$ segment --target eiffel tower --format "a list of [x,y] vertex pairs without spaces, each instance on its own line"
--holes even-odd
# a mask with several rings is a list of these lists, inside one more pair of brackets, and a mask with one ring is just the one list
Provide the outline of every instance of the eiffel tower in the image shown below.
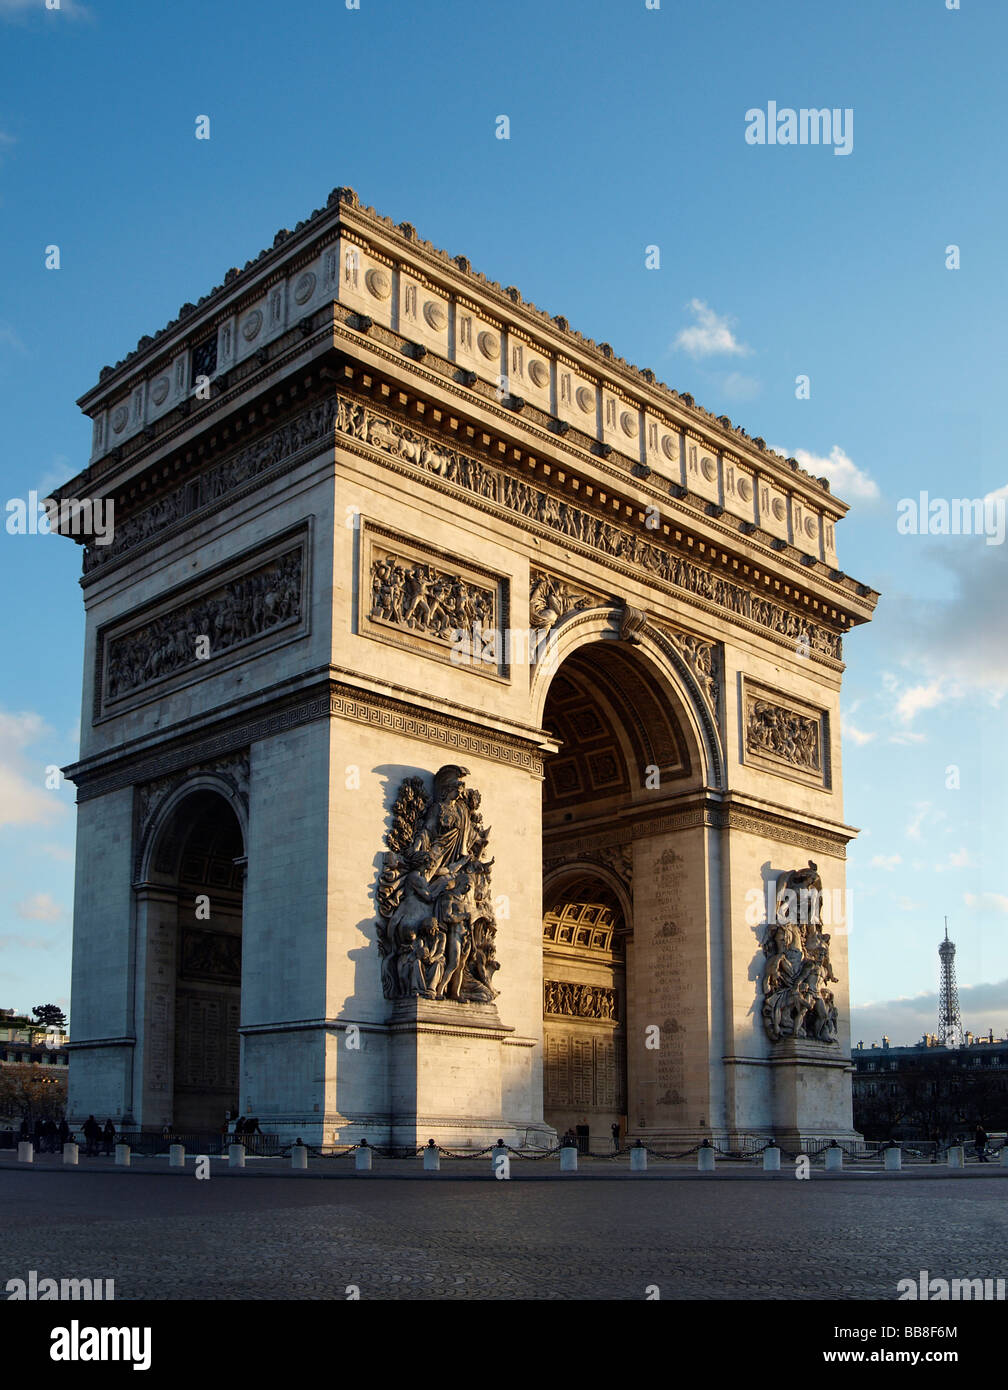
[[941,974],[938,1009],[938,1033],[941,1044],[950,1047],[961,1047],[963,1043],[963,1034],[955,969],[955,945],[948,937],[947,916],[945,922],[945,936],[938,949],[941,965]]

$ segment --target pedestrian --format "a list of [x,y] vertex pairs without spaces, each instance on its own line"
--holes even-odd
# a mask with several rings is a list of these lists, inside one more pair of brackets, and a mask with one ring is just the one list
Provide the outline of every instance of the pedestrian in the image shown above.
[[83,1131],[86,1143],[85,1152],[86,1156],[97,1156],[97,1147],[101,1134],[101,1129],[94,1115],[90,1114],[84,1124]]
[[57,1133],[60,1150],[69,1140],[70,1134],[70,1130],[65,1116],[63,1116],[58,1127]]
[[981,1123],[978,1121],[975,1132],[975,1142],[977,1157],[980,1162],[987,1162],[986,1148],[988,1141],[988,1136]]
[[19,1142],[30,1142],[31,1134],[27,1117],[23,1117],[21,1123],[19,1130]]
[[614,1147],[614,1153],[618,1153],[620,1145],[620,1127],[618,1122],[614,1122],[611,1127],[612,1136]]
[[114,1146],[116,1138],[116,1130],[110,1117],[106,1121],[103,1132],[105,1156],[112,1156]]
[[43,1124],[43,1133],[44,1151],[48,1153],[55,1152],[56,1133],[57,1133],[55,1122],[51,1119],[46,1119]]

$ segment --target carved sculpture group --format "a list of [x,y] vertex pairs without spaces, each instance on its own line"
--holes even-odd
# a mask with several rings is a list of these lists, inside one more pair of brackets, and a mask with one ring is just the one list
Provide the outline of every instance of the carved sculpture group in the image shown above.
[[242,642],[300,617],[302,584],[302,552],[299,548],[260,568],[231,581],[204,597],[183,605],[110,642],[106,662],[106,698],[115,699],[200,661],[197,638],[208,637],[210,659]]
[[446,573],[427,563],[399,559],[390,553],[380,552],[373,556],[371,565],[372,619],[407,628],[449,643],[460,633],[480,639],[495,626],[493,590],[478,587],[457,574]]
[[499,966],[495,956],[496,925],[490,891],[491,860],[484,859],[490,831],[483,826],[479,792],[465,787],[467,769],[449,764],[435,773],[432,796],[419,776],[403,780],[392,812],[393,824],[385,838],[388,848],[375,893],[379,911],[377,934],[385,998],[418,997],[467,1003],[489,1003],[497,996],[491,981]]
[[612,1021],[616,1021],[616,991],[610,988],[560,981],[544,980],[544,1013],[548,1015],[561,1015]]
[[837,1045],[837,1012],[834,996],[827,986],[837,981],[829,957],[830,935],[822,931],[821,910],[822,882],[814,862],[810,861],[807,868],[783,873],[777,877],[774,915],[764,947],[766,962],[763,984],[762,1014],[769,1038],[774,1042],[789,1038],[812,1040]]
[[325,400],[286,425],[159,500],[140,513],[117,524],[112,545],[91,545],[85,554],[85,573],[225,496],[309,444],[324,438],[331,431],[375,448],[587,546],[751,622],[782,638],[807,640],[810,652],[834,659],[841,658],[840,636],[629,528],[590,513],[462,452],[434,444],[401,423],[377,414],[363,404],[338,395]]
[[816,772],[821,771],[819,725],[818,721],[763,700],[753,700],[749,707],[746,734],[747,749],[752,752],[768,753],[801,768]]

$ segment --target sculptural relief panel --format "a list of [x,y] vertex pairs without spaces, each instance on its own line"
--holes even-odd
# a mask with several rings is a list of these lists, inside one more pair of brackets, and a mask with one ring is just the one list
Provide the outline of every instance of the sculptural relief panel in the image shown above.
[[[397,460],[582,545],[587,550],[637,572],[644,579],[687,594],[708,606],[739,618],[789,646],[806,644],[809,656],[841,659],[841,635],[683,555],[656,533],[613,522],[455,448],[428,438],[401,422],[373,411],[370,405],[337,395],[317,404],[282,427],[118,524],[111,545],[90,547],[85,554],[85,573],[218,501],[312,443],[321,442],[333,430],[347,439],[376,449]],[[573,386],[574,376],[565,387],[562,363],[558,363],[558,397]],[[594,387],[584,398],[594,419]],[[579,407],[572,404],[566,418],[572,418]]]
[[829,722],[827,712],[790,700],[785,704],[778,695],[743,677],[743,744],[746,763],[782,775],[790,776],[830,789]]
[[215,577],[189,589],[181,602],[179,592],[151,607],[139,623],[131,613],[130,625],[112,625],[99,631],[96,670],[95,718],[128,709],[170,680],[178,683],[212,674],[241,657],[247,647],[269,639],[282,640],[303,636],[306,630],[307,532],[301,531],[301,540],[276,543],[263,561],[261,547],[255,552],[258,563],[250,559],[219,568]]
[[406,539],[374,523],[364,522],[361,527],[359,634],[411,649],[436,660],[447,661],[482,674],[503,678],[508,676],[508,580],[474,563],[462,564],[437,550]]

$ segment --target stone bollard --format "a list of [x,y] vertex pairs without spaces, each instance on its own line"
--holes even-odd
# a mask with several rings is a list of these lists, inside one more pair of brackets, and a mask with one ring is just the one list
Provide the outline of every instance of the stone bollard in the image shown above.
[[825,1151],[825,1165],[826,1171],[841,1171],[843,1167],[843,1148],[834,1140],[831,1144]]
[[228,1145],[228,1164],[229,1168],[244,1168],[245,1164],[245,1147],[241,1144],[233,1143]]
[[130,1145],[123,1143],[117,1143],[115,1146],[115,1164],[118,1166],[131,1166],[131,1150]]
[[423,1170],[429,1172],[436,1172],[440,1171],[440,1156],[436,1146],[435,1141],[431,1138],[423,1152]]
[[79,1147],[76,1142],[70,1141],[63,1145],[63,1161],[64,1165],[78,1165]]
[[697,1156],[698,1162],[698,1171],[703,1172],[715,1172],[715,1150],[711,1145],[709,1140],[705,1139],[699,1147]]
[[1008,1168],[1008,1143],[1007,1141],[1000,1151],[1000,1163],[1002,1167]]
[[630,1172],[645,1172],[647,1169],[647,1151],[639,1139],[636,1144],[630,1149]]
[[763,1157],[763,1163],[764,1171],[780,1171],[781,1167],[781,1151],[779,1147],[775,1145],[770,1145],[764,1150]]
[[884,1150],[884,1171],[900,1171],[902,1164],[902,1157],[900,1148],[896,1145],[892,1145]]
[[184,1145],[176,1143],[171,1143],[169,1151],[169,1163],[170,1167],[185,1167],[185,1149]]
[[34,1158],[34,1150],[32,1142],[28,1141],[19,1141],[17,1150],[18,1154],[18,1161],[31,1164]]
[[947,1167],[954,1169],[964,1169],[965,1165],[965,1154],[963,1146],[959,1145],[950,1147],[947,1152]]
[[572,1145],[564,1145],[560,1151],[560,1171],[563,1173],[576,1173],[578,1170],[578,1151],[576,1146]]
[[298,1137],[291,1151],[291,1169],[307,1170],[308,1166],[308,1149]]
[[355,1170],[361,1172],[370,1172],[372,1168],[372,1152],[365,1138],[355,1152]]

